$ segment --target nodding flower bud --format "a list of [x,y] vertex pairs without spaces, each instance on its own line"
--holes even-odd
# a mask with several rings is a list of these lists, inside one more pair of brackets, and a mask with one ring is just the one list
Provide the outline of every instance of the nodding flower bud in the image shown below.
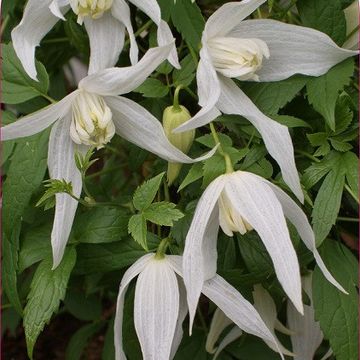
[[208,41],[208,45],[213,64],[217,71],[227,77],[234,78],[241,80],[250,80],[259,81],[259,78],[255,71],[261,70],[263,58],[269,58],[270,55],[268,46],[265,42],[259,39],[242,39],[227,37],[220,37],[218,38],[214,38]]
[[85,91],[80,91],[74,102],[72,108],[72,120],[70,128],[70,136],[75,143],[80,144],[95,146],[99,149],[111,140],[115,133],[115,127],[112,120],[112,113],[102,97]]
[[106,11],[110,9],[113,3],[113,0],[69,0],[71,8],[78,17],[77,23],[82,24],[84,17],[89,16],[94,19],[100,18],[104,13]]
[[[195,137],[195,130],[186,131],[181,133],[172,133],[173,130],[187,121],[192,117],[189,112],[183,105],[178,105],[176,106],[170,106],[166,108],[163,114],[163,126],[165,133],[171,144],[186,154],[190,149]],[[168,162],[167,180],[169,185],[171,185],[177,177],[183,164]]]

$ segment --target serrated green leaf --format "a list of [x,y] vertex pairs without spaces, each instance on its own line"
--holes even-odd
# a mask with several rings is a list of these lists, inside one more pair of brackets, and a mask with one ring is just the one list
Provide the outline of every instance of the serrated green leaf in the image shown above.
[[158,191],[165,172],[164,172],[151,179],[146,181],[136,189],[133,198],[133,202],[136,209],[140,211],[146,209],[153,201]]
[[181,65],[181,69],[175,69],[173,73],[173,77],[174,85],[177,86],[181,85],[185,86],[189,86],[195,77],[196,65],[191,54],[190,54],[185,57],[185,58],[181,60],[180,65]]
[[298,0],[296,4],[303,25],[314,28],[329,35],[338,45],[342,45],[346,38],[346,24],[345,15],[341,8],[339,0]]
[[294,76],[290,78],[282,81],[275,82],[259,83],[256,82],[241,84],[241,88],[251,99],[261,111],[269,115],[276,115],[281,108],[283,107],[295,97],[305,85],[308,80],[308,78],[301,76]]
[[47,166],[47,147],[49,131],[46,131],[25,139],[18,142],[11,158],[11,162],[3,188],[3,205],[2,220],[4,237],[2,242],[3,250],[3,288],[10,301],[19,313],[22,311],[17,291],[17,278],[16,273],[18,269],[19,236],[21,224],[21,218],[30,201],[32,195],[42,182]]
[[47,93],[49,86],[49,79],[45,67],[40,62],[36,61],[36,66],[38,73],[38,81],[34,81],[27,75],[15,53],[15,52],[11,44],[6,45],[2,44],[2,72],[3,76],[2,83],[2,101],[7,104],[18,104]]
[[171,18],[174,25],[178,31],[182,35],[184,40],[196,51],[198,50],[201,41],[201,37],[205,23],[201,11],[197,5],[189,0],[182,0],[177,2],[171,9]]
[[101,330],[105,323],[102,322],[98,323],[89,324],[85,325],[75,332],[71,338],[66,350],[65,356],[65,360],[80,360],[83,352],[88,342],[95,334]]
[[341,152],[345,152],[351,150],[353,146],[351,144],[341,141],[340,141],[335,138],[330,137],[329,140],[331,144],[334,149]]
[[202,188],[205,188],[215,179],[226,172],[226,168],[225,163],[223,156],[219,154],[215,154],[210,158],[205,161],[203,167],[203,177]]
[[257,162],[258,163],[253,164],[247,168],[247,171],[251,172],[260,176],[267,179],[271,177],[273,173],[273,168],[271,162],[266,159],[262,159]]
[[[196,142],[197,142],[205,146],[210,148],[214,148],[215,146],[216,145],[213,137],[212,134],[207,134],[200,137],[196,138]],[[231,147],[232,145],[232,139],[228,136],[224,134],[220,133],[218,135],[220,143],[224,146]]]
[[330,346],[337,360],[354,360],[358,359],[358,295],[356,287],[358,283],[358,264],[355,258],[346,247],[334,241],[327,240],[320,249],[320,253],[324,262],[331,273],[349,294],[344,294],[327,281],[324,277],[320,269],[316,266],[313,276],[313,302],[315,310],[315,318],[320,321],[320,325],[326,339],[330,342]]
[[117,241],[128,234],[127,229],[129,218],[126,211],[109,207],[103,207],[99,208],[93,208],[90,210],[83,213],[76,217],[73,227],[73,238],[76,242],[87,243],[104,243]]
[[345,184],[345,174],[341,163],[338,163],[327,175],[320,188],[314,203],[314,207],[312,213],[312,221],[317,247],[321,244],[329,233],[337,218],[340,207],[344,184]]
[[192,165],[188,173],[181,184],[178,189],[178,193],[179,192],[187,186],[192,183],[199,179],[203,176],[203,163],[201,162],[199,162]]
[[50,257],[42,261],[39,265],[32,280],[30,292],[28,296],[28,301],[24,310],[24,324],[28,355],[32,360],[34,346],[39,335],[42,331],[46,323],[48,323],[52,316],[59,308],[60,301],[64,299],[69,278],[76,261],[76,252],[74,248],[66,250],[61,263],[55,270],[52,270],[52,258]]
[[348,59],[330,69],[327,73],[319,77],[310,79],[306,85],[309,102],[314,108],[318,112],[324,117],[327,124],[333,132],[335,129],[335,107],[339,92],[349,83],[354,71],[354,63],[353,59]]
[[359,174],[358,170],[359,166],[359,160],[356,154],[351,152],[345,153],[342,159],[346,175],[346,180],[354,194],[359,194]]
[[142,214],[137,214],[132,216],[129,221],[128,226],[128,230],[129,234],[131,234],[135,241],[143,247],[146,251],[148,250],[147,239],[146,234],[147,236],[147,229],[146,220],[145,216],[141,213]]
[[271,118],[283,125],[284,125],[290,128],[304,127],[311,128],[311,127],[308,123],[303,120],[293,116],[285,115],[272,115]]
[[184,215],[180,210],[176,209],[176,204],[171,203],[167,202],[158,202],[151,204],[149,208],[148,208],[143,212],[143,216],[149,221],[156,224],[163,226],[173,226],[174,221],[181,219]]
[[144,83],[134,90],[134,92],[138,92],[142,94],[144,97],[155,98],[160,98],[166,96],[169,92],[169,88],[159,80],[151,78],[147,78]]

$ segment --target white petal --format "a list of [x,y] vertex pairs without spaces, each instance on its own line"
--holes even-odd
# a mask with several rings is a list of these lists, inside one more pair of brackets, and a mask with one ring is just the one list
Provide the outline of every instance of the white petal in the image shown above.
[[217,202],[221,192],[224,187],[224,177],[221,176],[216,179],[206,188],[199,201],[190,227],[186,237],[183,258],[183,277],[187,292],[187,298],[189,309],[189,315],[190,319],[189,324],[190,334],[191,334],[194,317],[204,281],[215,275],[216,271],[217,252],[216,251],[216,243],[219,225],[218,218],[215,217],[218,212]]
[[347,293],[342,286],[338,283],[327,269],[316,248],[315,237],[313,231],[305,214],[302,210],[286,193],[276,186],[268,182],[267,182],[271,187],[281,204],[285,215],[293,225],[294,225],[307,248],[313,253],[318,266],[321,270],[326,279],[341,291]]
[[232,80],[221,77],[221,82],[222,90],[220,99],[217,106],[223,112],[227,114],[237,114],[245,117],[255,126],[262,136],[267,149],[269,153],[278,163],[281,169],[284,180],[302,203],[304,196],[301,189],[298,173],[295,165],[293,144],[287,128],[264,115]]
[[299,265],[296,253],[290,238],[282,207],[271,188],[267,184],[263,182],[261,178],[250,173],[240,171],[232,174],[232,180],[227,182],[225,186],[225,191],[227,195],[232,201],[233,206],[244,219],[256,230],[264,244],[273,262],[277,277],[284,290],[299,311],[302,312],[301,282]]
[[202,126],[210,122],[221,114],[216,108],[216,104],[220,96],[220,86],[218,76],[212,64],[209,53],[205,46],[200,50],[200,59],[197,70],[197,83],[199,100],[199,104],[202,108],[195,116],[174,130],[175,133],[192,129]]
[[280,348],[282,353],[289,356],[294,356],[291,352],[284,348],[280,342],[277,338],[275,332],[275,326],[277,319],[277,313],[276,306],[274,301],[268,292],[259,284],[254,286],[253,297],[254,301],[254,305],[256,309],[259,313],[261,317],[277,341],[276,344],[266,341],[267,344],[272,350],[277,351],[277,347]]
[[95,20],[89,17],[85,17],[84,22],[89,37],[90,45],[90,51],[89,74],[93,74],[105,69],[112,67],[116,64],[124,44],[125,30],[123,25],[108,12],[107,12],[100,18]]
[[356,55],[359,52],[343,49],[337,46],[330,37],[323,33],[310,28],[287,24],[273,20],[248,20],[241,23],[228,35],[241,38],[258,38],[265,41],[270,51],[270,55],[269,59],[264,59],[262,69],[257,72],[261,81],[276,81],[285,79],[297,73],[313,76],[319,76],[325,73],[333,66],[349,57]]
[[69,1],[67,0],[53,0],[49,6],[50,11],[57,17],[62,20],[64,21],[66,20],[64,16],[64,15],[67,11],[69,8]]
[[235,325],[223,339],[219,345],[214,355],[213,360],[216,360],[220,354],[223,349],[228,345],[237,339],[241,336],[243,332],[242,331],[239,327],[236,326]]
[[291,335],[291,339],[294,355],[295,353],[294,360],[312,360],[316,351],[323,339],[323,335],[320,329],[319,323],[315,321],[315,317],[313,306],[304,305],[304,315],[299,314],[292,304],[288,301],[287,312],[288,327],[294,333]]
[[[70,131],[71,115],[69,114],[64,120],[56,123],[52,128],[49,141],[48,158],[48,166],[51,179],[65,180],[72,183],[73,192],[76,197],[80,197],[82,185],[81,175],[75,164],[74,155],[75,151],[82,150],[74,143],[70,137]],[[53,268],[57,267],[61,261],[72,226],[78,202],[66,194],[56,194],[55,216],[51,236],[51,241],[53,252]]]
[[324,360],[328,359],[332,354],[333,356],[333,352],[331,348],[329,348],[329,349],[320,360]]
[[192,159],[183,153],[169,142],[166,136],[163,128],[160,122],[150,113],[144,108],[133,101],[123,97],[105,97],[106,102],[113,112],[113,120],[116,129],[116,133],[131,142],[157,155],[166,160],[181,163],[191,163],[203,160],[212,156],[216,150],[215,148],[210,152],[203,156],[196,159]]
[[267,1],[265,0],[244,0],[240,2],[231,2],[223,5],[209,17],[205,26],[205,33],[207,38],[217,37],[220,36],[224,36],[233,28],[237,25],[245,18],[248,16],[261,5]]
[[32,114],[28,115],[13,123],[5,126],[1,128],[1,137],[2,141],[25,137],[30,136],[42,131],[51,125],[57,120],[62,118],[70,111],[73,98],[76,96],[77,92],[75,91],[63,99],[59,102],[51,105]]
[[114,324],[114,336],[115,352],[115,356],[116,360],[126,360],[125,354],[123,350],[122,335],[122,330],[123,312],[125,296],[128,287],[132,279],[136,277],[144,268],[149,261],[153,258],[154,254],[146,254],[135,262],[125,273],[121,281],[121,282],[117,299],[117,303],[115,319]]
[[216,352],[216,348],[215,345],[219,338],[222,333],[225,329],[227,327],[233,323],[223,312],[221,309],[217,308],[214,313],[211,322],[210,328],[208,333],[205,347],[207,352],[211,353],[212,354]]
[[114,17],[124,24],[128,33],[130,41],[130,59],[132,66],[138,62],[138,48],[136,40],[131,22],[130,9],[125,0],[116,0],[113,4],[111,10]]
[[161,15],[160,8],[156,0],[149,0],[143,1],[145,0],[128,0],[132,3],[148,16],[149,18],[155,22],[158,26],[161,20]]
[[[159,46],[163,46],[167,44],[168,44],[174,40],[174,38],[171,31],[169,26],[168,25],[165,21],[161,20],[158,26],[157,34],[158,44]],[[174,45],[168,58],[168,60],[175,68],[180,69],[181,67],[179,63],[176,45],[175,46],[175,42]]]
[[134,307],[134,319],[136,331],[139,339],[144,360],[169,360],[172,345],[176,327],[179,309],[179,297],[178,284],[175,273],[166,259],[160,260],[151,259],[138,277],[136,285]]
[[23,17],[19,25],[14,28],[11,34],[14,49],[28,75],[33,79],[37,81],[37,73],[35,65],[35,47],[38,46],[42,38],[46,35],[59,19],[53,15],[49,8],[49,6],[52,0],[44,0],[40,1],[36,0],[29,0],[26,5]]
[[[252,334],[270,342],[275,343],[277,342],[256,310],[236,289],[226,282],[223,278],[217,275],[215,277],[205,282],[203,288],[202,292],[222,310],[225,314],[228,317],[241,329],[248,333]],[[282,360],[284,355],[280,354],[282,358]]]
[[134,66],[119,68],[112,68],[100,71],[96,74],[90,75],[82,80],[79,84],[79,87],[99,95],[118,95],[130,92],[142,84],[151,73],[168,57],[173,46],[172,43],[165,46],[153,48],[149,49],[140,61]]
[[[185,318],[188,312],[188,310],[186,298],[186,290],[184,285],[182,279],[178,278],[179,294],[179,312],[177,320],[176,328],[172,345],[170,359],[173,359],[180,345],[183,335],[183,330],[182,325]],[[173,266],[173,262],[171,259],[169,262],[172,267],[173,267],[174,271],[176,271]],[[181,268],[181,259],[179,259],[180,260],[179,264]],[[169,258],[169,256],[166,257]]]

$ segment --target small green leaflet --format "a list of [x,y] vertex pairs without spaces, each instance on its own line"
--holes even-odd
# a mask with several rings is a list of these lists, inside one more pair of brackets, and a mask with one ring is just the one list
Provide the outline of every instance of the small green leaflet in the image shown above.
[[313,78],[308,81],[306,85],[309,103],[313,106],[315,110],[321,114],[332,131],[335,131],[335,111],[336,101],[341,90],[349,83],[354,71],[354,63],[353,59],[348,59],[336,65],[325,74],[319,77]]
[[181,85],[185,86],[189,86],[193,80],[195,76],[196,67],[196,63],[195,63],[193,58],[190,54],[185,57],[185,58],[181,60],[180,65],[181,65],[181,69],[175,69],[173,73],[173,77],[174,85],[177,86]]
[[39,335],[42,331],[46,323],[48,323],[53,315],[59,309],[60,301],[64,299],[69,278],[76,261],[76,250],[72,248],[66,251],[61,263],[55,270],[52,270],[52,258],[50,257],[42,261],[39,265],[32,280],[30,292],[28,296],[28,301],[24,310],[24,324],[28,355],[32,360],[34,346]]
[[320,254],[330,272],[349,294],[345,294],[341,292],[325,279],[320,269],[316,266],[313,276],[313,300],[315,311],[315,317],[319,322],[325,338],[329,341],[332,349],[337,360],[354,360],[358,359],[358,293],[356,287],[358,283],[358,263],[352,253],[344,246],[332,240],[327,240],[320,249]]
[[160,98],[166,96],[169,92],[169,87],[165,85],[159,80],[151,78],[146,79],[144,83],[134,90],[134,92],[138,92],[142,94],[145,97],[156,98]]
[[11,44],[6,45],[2,43],[2,71],[3,75],[2,84],[2,101],[7,104],[16,104],[21,103],[44,94],[46,95],[49,87],[49,78],[44,66],[40,62],[36,61],[36,66],[38,73],[38,81],[34,81],[27,75],[15,53],[15,52]]
[[148,251],[147,238],[147,227],[146,220],[145,216],[141,213],[139,214],[133,215],[130,219],[128,225],[128,230],[129,234],[131,234],[135,241],[141,245],[146,251]]
[[175,204],[167,202],[157,202],[152,204],[143,212],[143,216],[149,221],[156,224],[163,226],[173,226],[174,222],[182,218],[185,215],[177,209]]
[[200,162],[196,162],[198,163],[193,164],[190,169],[188,173],[181,184],[180,185],[178,189],[178,193],[190,184],[203,177],[203,164]]

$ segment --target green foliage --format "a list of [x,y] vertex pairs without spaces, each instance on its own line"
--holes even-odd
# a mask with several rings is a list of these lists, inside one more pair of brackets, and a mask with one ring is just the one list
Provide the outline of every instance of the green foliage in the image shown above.
[[135,90],[133,91],[141,93],[144,97],[157,98],[161,98],[167,95],[170,89],[159,80],[151,78],[148,78],[147,80]]
[[320,252],[326,265],[332,274],[349,294],[343,294],[325,279],[318,267],[315,268],[313,279],[313,299],[316,319],[320,321],[320,325],[325,337],[330,343],[331,348],[337,360],[353,360],[358,359],[358,294],[357,290],[358,278],[358,265],[356,259],[346,247],[333,241],[329,240],[321,247]]
[[46,96],[49,86],[49,78],[44,66],[40,63],[36,61],[36,66],[38,73],[38,81],[32,80],[25,72],[20,62],[17,57],[11,44],[6,45],[2,44],[2,71],[3,75],[2,84],[2,101],[7,104],[17,104],[45,94]]
[[34,346],[39,335],[44,328],[45,324],[49,322],[53,314],[58,310],[60,302],[65,297],[67,284],[72,270],[76,261],[76,251],[72,248],[66,252],[60,265],[54,270],[52,270],[52,259],[51,257],[42,261],[35,272],[31,285],[31,289],[28,297],[28,301],[24,310],[24,324],[28,354],[31,359],[33,358],[33,352]]

